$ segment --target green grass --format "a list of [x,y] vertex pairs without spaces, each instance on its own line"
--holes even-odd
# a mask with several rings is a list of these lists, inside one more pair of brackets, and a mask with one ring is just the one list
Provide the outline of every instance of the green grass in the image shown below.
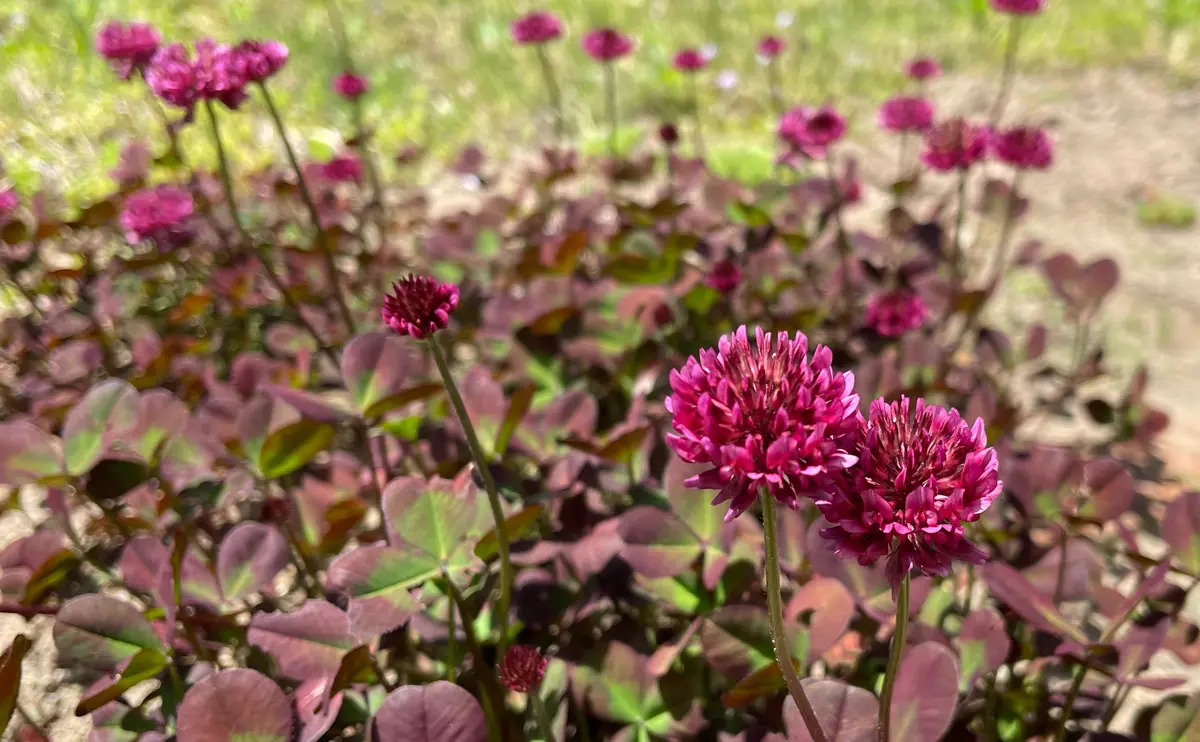
[[[570,118],[580,131],[591,132],[602,126],[598,69],[578,48],[578,39],[590,25],[613,24],[630,32],[639,42],[635,57],[619,65],[623,116],[648,121],[680,116],[686,88],[668,63],[676,48],[713,41],[721,49],[706,78],[725,68],[737,71],[741,83],[728,93],[707,85],[705,108],[709,131],[726,140],[747,139],[766,145],[771,124],[763,76],[753,60],[753,43],[762,33],[775,30],[776,13],[787,9],[796,21],[781,32],[790,42],[784,75],[788,100],[836,100],[852,114],[901,84],[899,64],[916,53],[936,54],[949,69],[985,72],[996,67],[1006,20],[987,9],[985,0],[553,0],[543,3],[566,19],[570,37],[550,50],[565,88]],[[136,133],[161,145],[159,126],[140,84],[120,84],[91,49],[94,29],[107,19],[146,19],[158,25],[169,39],[191,41],[205,34],[231,41],[247,36],[275,37],[290,45],[293,58],[276,87],[279,101],[316,154],[334,148],[348,124],[344,109],[329,91],[329,80],[341,66],[341,53],[323,0],[0,0],[0,152],[8,179],[25,191],[45,186],[78,201],[104,192],[121,144]],[[516,0],[340,0],[355,58],[375,86],[368,110],[385,153],[406,142],[422,142],[443,154],[476,139],[489,151],[532,144],[545,128],[542,81],[532,51],[511,46],[506,26],[516,14],[542,4]],[[1186,46],[1200,28],[1200,0],[1168,0],[1161,9],[1128,0],[1050,0],[1048,12],[1028,23],[1022,51],[1022,68],[1071,68],[1139,59],[1168,48],[1163,33],[1171,33],[1172,47]],[[275,154],[276,142],[258,104],[230,123],[244,161],[257,165]],[[198,158],[208,156],[204,131],[194,127],[184,135],[184,146]]]

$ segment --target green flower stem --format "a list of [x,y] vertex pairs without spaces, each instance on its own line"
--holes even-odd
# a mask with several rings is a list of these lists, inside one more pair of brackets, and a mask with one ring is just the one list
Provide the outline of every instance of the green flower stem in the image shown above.
[[1054,742],[1061,742],[1065,739],[1067,723],[1074,705],[1077,700],[1091,661],[1086,661],[1077,665],[1075,675],[1063,705],[1061,714],[1054,738]]
[[618,114],[616,85],[614,63],[610,61],[603,64],[606,101],[606,111],[609,122],[608,148],[610,157],[615,157],[617,149],[617,130]]
[[536,52],[555,117],[555,135],[561,141],[566,136],[566,124],[561,91],[548,55],[543,44],[536,44]]
[[878,724],[880,742],[890,742],[890,715],[892,698],[899,662],[906,640],[909,606],[910,577],[907,573],[902,580],[898,593],[897,604],[896,623],[892,638],[890,653],[880,700]]
[[259,86],[268,109],[290,164],[296,174],[301,197],[309,213],[315,233],[314,242],[322,255],[334,298],[347,328],[352,335],[356,332],[355,324],[342,289],[332,251],[324,229],[321,224],[319,212],[293,148],[290,143],[282,118],[266,84],[260,81]]
[[[452,683],[455,682],[455,678],[458,652],[457,648],[456,625],[456,607],[455,602],[451,599],[448,606],[448,625],[447,650],[448,654],[447,663],[447,680]],[[448,575],[445,579],[449,580]]]
[[535,688],[530,692],[528,697],[534,714],[535,720],[542,735],[546,742],[556,742],[552,727],[551,720],[547,711],[544,701],[541,696],[539,690]]
[[784,109],[782,90],[777,58],[773,58],[768,61],[767,68],[769,88],[769,93],[774,113],[776,117],[782,116]]
[[814,742],[827,742],[827,738],[801,684],[788,643],[783,617],[780,573],[777,543],[777,520],[775,498],[763,487],[760,491],[759,499],[762,507],[764,527],[766,589],[771,630],[776,659],[794,701]]
[[963,273],[962,236],[967,208],[967,190],[969,170],[964,167],[960,169],[957,189],[958,201],[955,228],[950,259],[952,276],[949,312],[953,312],[956,304],[956,300],[963,280]]
[[990,125],[996,125],[1002,116],[1016,76],[1016,60],[1023,23],[1020,15],[1013,15],[1010,25],[1004,57],[999,90],[988,119]]
[[467,648],[473,659],[482,688],[481,697],[485,712],[489,719],[489,739],[503,738],[502,725],[505,706],[505,691],[495,673],[485,671],[487,664],[474,631],[474,618],[457,586],[448,578],[443,580],[447,593],[452,601],[457,607],[463,627]]
[[689,89],[694,119],[694,135],[695,139],[694,144],[696,155],[703,158],[705,150],[702,129],[702,119],[698,87],[696,78],[699,72],[692,72],[687,75],[689,83]]
[[[230,214],[245,249],[253,251],[256,247],[241,220],[232,181],[231,171],[220,133],[219,123],[212,102],[206,100],[205,105],[210,130],[218,158],[220,177]],[[314,339],[319,351],[337,368],[338,358],[317,332],[315,328],[306,318],[269,261],[264,256],[261,260],[266,278],[281,295],[285,303],[300,323]]]
[[498,617],[500,632],[498,656],[503,656],[507,647],[508,637],[510,595],[513,581],[513,572],[510,559],[509,538],[497,487],[488,466],[488,459],[484,452],[452,375],[445,356],[435,334],[428,339],[427,344],[434,359],[455,412],[461,424],[477,469],[484,483],[496,528],[501,567],[500,598],[495,610]]

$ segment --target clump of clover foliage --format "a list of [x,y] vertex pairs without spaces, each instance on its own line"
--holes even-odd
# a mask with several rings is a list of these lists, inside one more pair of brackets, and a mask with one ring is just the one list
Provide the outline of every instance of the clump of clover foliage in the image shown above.
[[[762,584],[763,532],[755,516],[727,523],[664,443],[668,371],[741,324],[798,333],[832,348],[837,367],[855,372],[861,398],[917,396],[982,418],[1000,454],[1005,493],[969,532],[991,561],[944,579],[914,579],[908,645],[900,666],[892,712],[893,740],[1049,738],[1069,700],[1068,736],[1105,730],[1135,688],[1171,690],[1184,676],[1145,672],[1152,656],[1171,655],[1179,666],[1200,662],[1197,628],[1183,617],[1187,588],[1200,578],[1200,492],[1164,505],[1144,496],[1139,485],[1167,416],[1145,405],[1146,372],[1110,379],[1097,317],[1119,279],[1115,263],[1049,253],[1021,231],[1020,217],[1037,203],[1002,168],[938,175],[911,167],[899,183],[859,183],[840,154],[783,168],[756,188],[722,178],[675,146],[646,143],[632,155],[587,159],[568,148],[547,148],[535,159],[505,165],[468,149],[452,170],[465,184],[451,208],[425,188],[356,177],[347,161],[305,166],[322,231],[317,236],[289,163],[230,176],[241,203],[229,203],[214,163],[186,158],[189,137],[207,137],[198,111],[195,123],[171,122],[170,146],[128,142],[112,195],[71,214],[36,194],[4,216],[0,262],[16,303],[0,327],[0,478],[7,508],[39,512],[37,530],[0,551],[0,610],[31,619],[0,660],[0,721],[37,740],[39,720],[12,715],[31,634],[51,624],[59,665],[85,688],[75,713],[92,717],[94,740],[262,741],[540,739],[523,699],[497,683],[497,538],[459,425],[426,352],[382,327],[378,308],[391,281],[411,272],[460,283],[462,298],[449,329],[440,333],[503,498],[517,571],[508,643],[534,645],[551,659],[541,688],[556,740],[808,740],[773,662]],[[834,557],[812,504],[781,515],[786,620],[811,699],[835,740],[870,740],[895,609],[883,570]],[[162,180],[187,190],[196,203],[185,234],[166,245],[126,241],[119,214],[132,194]],[[1015,271],[1043,276],[1067,319],[1063,326],[992,327],[986,310]],[[900,288],[921,298],[925,315],[896,333],[867,318],[871,297]],[[1176,739],[1196,706],[1177,698],[1139,716],[1134,738]],[[1071,421],[1087,433],[1055,446],[1040,440],[1045,421]],[[891,204],[883,222],[858,216],[863,192]],[[354,157],[372,163],[369,136],[358,130]],[[960,209],[974,238],[961,240]]]

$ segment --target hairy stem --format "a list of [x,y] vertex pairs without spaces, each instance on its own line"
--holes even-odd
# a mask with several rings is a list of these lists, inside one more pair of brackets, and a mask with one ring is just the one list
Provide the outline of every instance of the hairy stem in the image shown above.
[[906,573],[898,590],[896,623],[892,638],[888,664],[885,674],[880,700],[878,724],[880,742],[890,742],[890,716],[892,697],[900,659],[906,640],[909,606],[910,576]]
[[534,687],[529,694],[529,698],[535,720],[543,737],[546,742],[557,742],[553,732],[552,723],[544,702],[538,689]]
[[765,555],[766,590],[771,630],[776,659],[792,697],[814,742],[828,742],[814,710],[804,690],[797,672],[788,642],[783,619],[780,572],[777,543],[776,506],[774,496],[763,487],[758,495],[763,510]]
[[484,452],[435,333],[427,342],[436,364],[453,407],[462,427],[477,470],[484,483],[496,528],[501,567],[500,598],[495,610],[499,623],[499,636],[498,655],[503,657],[508,641],[509,607],[513,578],[513,572],[510,559],[509,538],[498,490],[488,465],[488,459]]
[[772,58],[767,65],[767,69],[769,89],[769,94],[773,110],[776,117],[782,116],[784,108],[778,62],[776,58]]

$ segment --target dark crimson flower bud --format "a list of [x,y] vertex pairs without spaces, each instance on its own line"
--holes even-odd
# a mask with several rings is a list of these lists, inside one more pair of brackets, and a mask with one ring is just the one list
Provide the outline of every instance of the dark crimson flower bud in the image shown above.
[[454,284],[443,284],[430,277],[411,275],[393,284],[393,292],[385,297],[381,311],[383,323],[399,334],[421,339],[431,336],[448,325],[450,315],[455,309],[459,301],[459,290]]
[[344,71],[335,77],[333,83],[333,88],[336,93],[342,97],[349,100],[355,100],[365,95],[368,90],[368,84],[366,79],[349,71]]
[[1053,143],[1045,131],[1039,128],[1022,126],[992,133],[990,141],[990,149],[995,158],[1019,169],[1046,169],[1053,163]]
[[680,50],[674,57],[674,67],[678,70],[684,72],[694,72],[699,70],[706,66],[708,60],[699,50],[692,48]]
[[615,29],[607,28],[601,28],[592,31],[585,35],[582,41],[582,47],[587,54],[597,61],[610,62],[623,57],[632,52],[634,45],[631,39]]
[[988,133],[985,127],[970,122],[962,118],[954,118],[935,125],[925,136],[925,148],[920,155],[921,161],[932,170],[943,171],[968,168],[986,155]]
[[514,645],[508,649],[500,664],[499,677],[506,687],[515,692],[528,693],[535,690],[542,682],[549,660],[535,647],[524,645]]
[[906,73],[912,80],[922,81],[932,79],[941,75],[942,69],[939,62],[933,58],[925,57],[912,59],[906,66]]
[[287,62],[289,55],[288,48],[282,43],[270,40],[266,41],[247,40],[238,44],[231,52],[233,63],[244,80],[250,82],[263,82],[280,70]]
[[563,33],[563,26],[557,17],[550,13],[542,11],[536,11],[514,20],[510,28],[511,35],[515,43],[523,45],[540,44],[560,38]]
[[672,123],[668,122],[661,125],[659,129],[659,136],[662,142],[668,147],[673,147],[679,142],[679,133],[678,128]]
[[924,322],[927,315],[926,305],[917,293],[909,289],[896,289],[875,295],[869,302],[866,311],[865,324],[883,337],[898,337],[910,330],[920,327]]
[[760,58],[767,61],[771,60],[779,56],[784,50],[786,45],[783,39],[777,36],[771,35],[766,35],[758,42],[756,51]]
[[918,96],[897,96],[886,101],[880,108],[878,117],[879,125],[885,130],[897,133],[926,131],[933,125],[934,111],[932,104],[925,98]]
[[715,262],[705,280],[706,284],[712,288],[724,294],[728,294],[735,290],[742,280],[742,272],[736,263],[728,258]]
[[991,7],[997,11],[1013,15],[1034,15],[1040,13],[1045,4],[1046,0],[991,0]]
[[135,70],[144,70],[153,58],[161,42],[161,38],[157,30],[150,24],[110,22],[100,29],[95,40],[97,51],[108,60],[120,79],[125,80],[129,79]]

